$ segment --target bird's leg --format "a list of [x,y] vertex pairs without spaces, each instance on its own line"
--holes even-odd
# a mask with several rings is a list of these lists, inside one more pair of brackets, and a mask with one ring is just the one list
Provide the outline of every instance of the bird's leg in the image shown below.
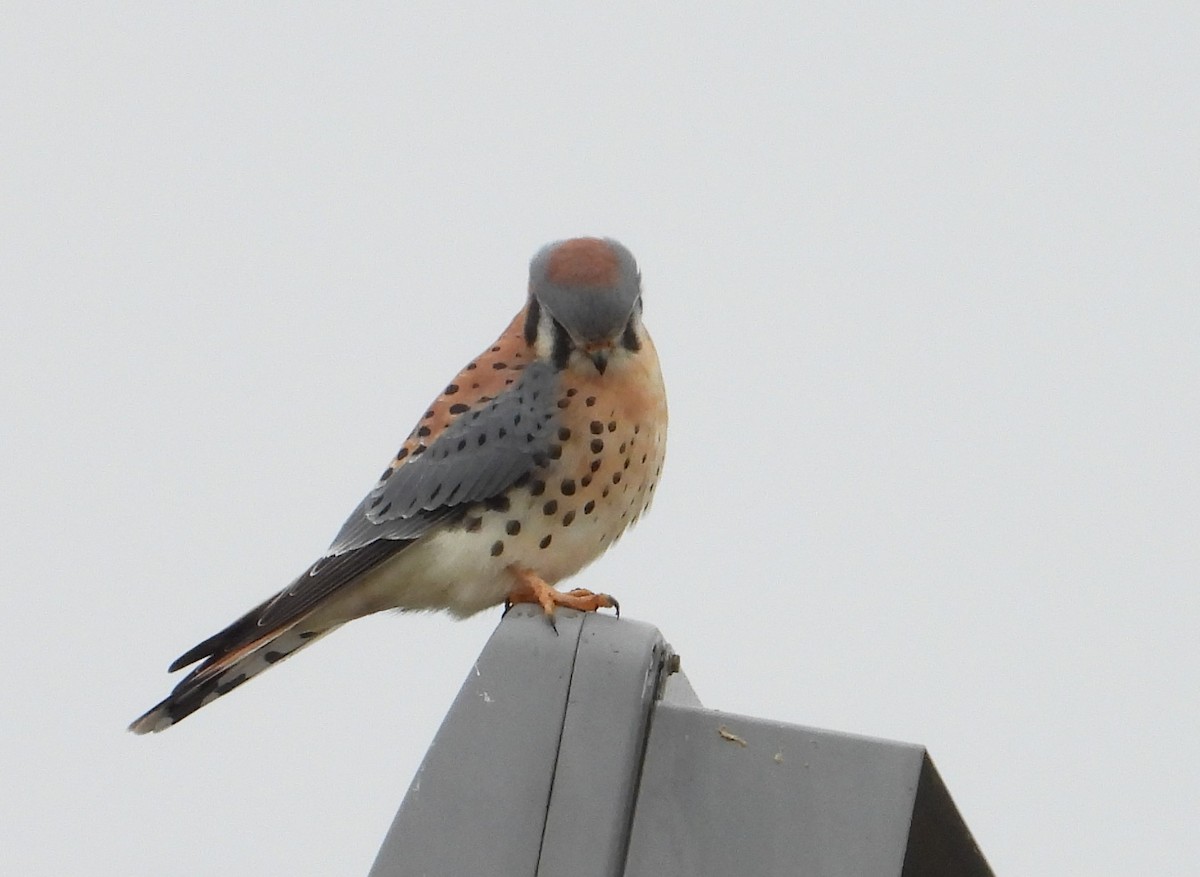
[[515,566],[509,568],[516,581],[506,596],[506,604],[529,603],[539,604],[553,627],[556,608],[562,606],[586,612],[594,612],[601,608],[614,608],[619,612],[619,604],[611,595],[594,593],[585,589],[575,589],[569,592],[560,592],[529,570]]

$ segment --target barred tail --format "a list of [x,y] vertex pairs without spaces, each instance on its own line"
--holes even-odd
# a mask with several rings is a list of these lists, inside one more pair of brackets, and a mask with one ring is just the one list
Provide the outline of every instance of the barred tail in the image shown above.
[[[320,630],[306,629],[302,624],[265,635],[261,638],[220,656],[215,655],[183,679],[168,697],[134,721],[128,728],[134,733],[143,734],[162,731],[335,629],[337,625]],[[215,637],[200,646],[214,646]],[[171,668],[175,669],[180,665],[178,660]]]

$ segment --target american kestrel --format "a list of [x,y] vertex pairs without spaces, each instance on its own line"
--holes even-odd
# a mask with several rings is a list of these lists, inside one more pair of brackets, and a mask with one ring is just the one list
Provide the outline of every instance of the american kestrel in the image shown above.
[[379,480],[346,521],[327,552],[290,585],[171,663],[171,672],[202,660],[163,701],[133,722],[129,729],[139,734],[163,730],[348,621],[383,610],[445,610],[462,618],[499,603],[538,602],[552,620],[556,605],[587,611],[616,605],[610,596],[583,590],[561,592],[552,587],[595,560],[649,507],[663,464],[668,419],[665,392],[656,351],[643,323],[640,275],[631,252],[613,239],[580,238],[548,244],[532,258],[527,302],[494,344],[468,364],[432,403]]

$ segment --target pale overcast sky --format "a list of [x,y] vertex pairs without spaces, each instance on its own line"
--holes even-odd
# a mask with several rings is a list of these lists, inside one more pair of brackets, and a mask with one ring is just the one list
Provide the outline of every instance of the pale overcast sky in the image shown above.
[[0,847],[7,874],[365,875],[427,745],[498,617],[376,617],[355,623],[161,736],[136,738],[124,726],[168,691],[167,662],[286,583],[320,553],[434,395],[522,306],[528,258],[546,241],[581,234],[613,235],[634,250],[645,278],[645,317],[661,353],[673,413],[668,461],[653,513],[576,584],[618,593],[627,616],[659,625],[708,707],[926,745],[997,874],[1194,874],[1200,856],[1200,452],[1200,13],[1194,4],[608,4],[62,4],[7,4],[0,29],[0,329],[5,700],[0,712]]

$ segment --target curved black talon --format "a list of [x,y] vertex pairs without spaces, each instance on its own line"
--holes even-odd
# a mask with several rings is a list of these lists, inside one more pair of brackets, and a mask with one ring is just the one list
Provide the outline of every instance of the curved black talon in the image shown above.
[[615,611],[615,615],[618,619],[621,613],[619,601],[615,598],[610,595],[605,595],[612,604],[612,607]]

